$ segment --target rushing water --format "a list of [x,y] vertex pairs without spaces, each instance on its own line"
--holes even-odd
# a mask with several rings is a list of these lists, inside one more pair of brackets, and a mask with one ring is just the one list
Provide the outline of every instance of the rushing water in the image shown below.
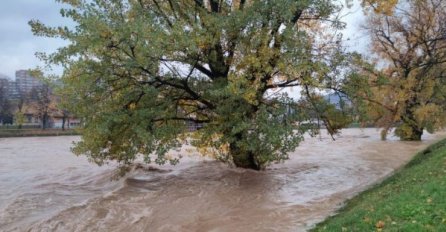
[[306,139],[296,151],[289,155],[292,159],[282,164],[276,164],[263,172],[237,169],[190,154],[177,166],[143,168],[133,171],[126,177],[112,181],[116,168],[112,165],[100,167],[88,162],[85,157],[77,157],[70,153],[70,145],[79,137],[0,138],[0,231],[303,231],[333,213],[343,202],[368,186],[380,180],[409,160],[415,152],[444,136],[445,133],[423,136],[424,142],[379,141],[379,132],[374,129],[347,129],[334,141],[327,136]]

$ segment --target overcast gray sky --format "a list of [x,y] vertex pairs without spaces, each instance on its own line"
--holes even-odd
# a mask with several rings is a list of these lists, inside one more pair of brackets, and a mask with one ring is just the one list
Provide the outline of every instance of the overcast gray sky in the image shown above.
[[[52,0],[2,0],[0,10],[0,74],[4,74],[14,79],[16,70],[33,68],[43,64],[33,55],[37,52],[50,52],[54,51],[59,47],[63,46],[67,43],[58,39],[53,39],[34,37],[27,22],[32,19],[38,19],[47,24],[55,26],[60,25],[64,25],[71,23],[66,19],[62,18],[59,13],[60,9],[65,6]],[[357,49],[364,47],[364,42],[363,33],[358,30],[359,26],[363,19],[362,13],[358,4],[348,11],[354,12],[343,19],[348,23],[348,28],[345,32],[345,38],[349,37],[351,42],[347,43]],[[60,72],[56,67],[55,73]]]
[[15,77],[15,70],[34,68],[41,64],[34,54],[41,51],[51,52],[67,43],[58,39],[38,38],[33,36],[28,21],[32,19],[38,19],[50,25],[56,25],[70,23],[67,19],[62,18],[58,12],[63,5],[52,0],[2,0],[0,10],[0,72],[10,77]]

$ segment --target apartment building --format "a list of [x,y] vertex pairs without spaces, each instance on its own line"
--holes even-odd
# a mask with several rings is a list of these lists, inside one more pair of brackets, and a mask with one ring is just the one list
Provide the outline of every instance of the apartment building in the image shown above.
[[16,80],[16,88],[18,93],[28,93],[34,88],[41,87],[43,84],[40,80],[32,76],[28,70],[19,70],[15,72]]

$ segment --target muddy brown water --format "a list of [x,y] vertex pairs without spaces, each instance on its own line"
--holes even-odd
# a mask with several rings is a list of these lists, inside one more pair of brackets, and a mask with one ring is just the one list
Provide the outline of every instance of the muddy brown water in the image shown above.
[[0,138],[0,231],[304,231],[333,213],[348,199],[372,184],[381,180],[410,160],[415,152],[444,137],[446,133],[423,136],[423,142],[401,142],[392,137],[390,141],[380,141],[377,129],[346,129],[333,141],[326,135],[314,138],[307,138],[296,151],[290,154],[291,159],[285,163],[273,165],[263,172],[236,169],[183,150],[185,157],[179,165],[135,170],[120,180],[112,180],[116,166],[110,165],[99,167],[88,162],[86,158],[74,156],[69,149],[73,141],[78,141],[78,137]]

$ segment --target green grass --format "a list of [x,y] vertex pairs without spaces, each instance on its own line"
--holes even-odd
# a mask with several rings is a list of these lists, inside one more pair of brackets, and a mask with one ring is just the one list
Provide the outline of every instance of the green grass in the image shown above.
[[418,154],[408,165],[380,184],[363,193],[347,202],[346,206],[339,211],[338,214],[317,225],[312,231],[358,231],[362,232],[371,231],[446,231],[446,139],[431,146]]

